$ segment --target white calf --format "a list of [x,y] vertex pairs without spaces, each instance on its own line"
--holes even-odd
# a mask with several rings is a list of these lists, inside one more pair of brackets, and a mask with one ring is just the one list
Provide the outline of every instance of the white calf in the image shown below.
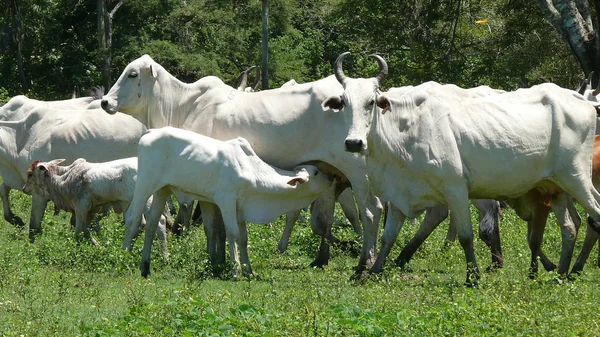
[[[26,193],[37,194],[54,202],[57,207],[66,211],[73,212],[76,219],[76,230],[77,238],[81,239],[81,233],[90,239],[89,224],[95,214],[105,206],[111,206],[117,211],[122,211],[127,209],[132,198],[137,178],[137,158],[133,157],[102,163],[90,163],[82,158],[78,159],[69,166],[58,166],[65,159],[58,159],[48,162],[34,161],[27,172],[27,181],[23,189]],[[158,235],[162,242],[165,256],[168,256],[165,230],[166,218],[161,215]],[[143,206],[149,208],[151,201],[147,199]],[[140,226],[133,226],[133,232],[137,232]],[[142,224],[141,218],[136,224]]]
[[[147,223],[141,268],[143,277],[149,275],[151,246],[156,226],[156,222],[167,197],[173,193],[178,199],[192,197],[206,203],[213,203],[220,209],[225,226],[227,239],[230,249],[230,257],[234,265],[234,276],[238,278],[243,265],[245,275],[252,273],[247,251],[247,232],[245,222],[266,223],[274,220],[283,213],[302,208],[311,202],[332,185],[329,178],[312,165],[297,166],[293,171],[287,171],[268,165],[257,156],[247,140],[240,138],[227,141],[219,141],[190,131],[169,127],[149,131],[140,140],[138,154],[139,177],[131,207],[126,214],[127,229],[125,247],[128,248],[133,237],[130,225],[139,221],[146,201],[152,194],[154,198]],[[238,245],[241,257],[238,256]]]

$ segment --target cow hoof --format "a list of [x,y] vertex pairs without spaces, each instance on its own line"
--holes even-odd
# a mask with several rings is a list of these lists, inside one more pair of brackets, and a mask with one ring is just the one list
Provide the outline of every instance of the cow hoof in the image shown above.
[[145,278],[147,278],[150,274],[150,262],[148,261],[143,261],[141,265],[141,276]]
[[557,266],[553,263],[549,262],[551,263],[543,263],[543,266],[545,270],[550,272],[556,270]]
[[324,266],[328,265],[328,261],[326,259],[325,261],[318,259],[317,259],[310,263],[310,267],[318,268],[322,269]]
[[6,220],[13,225],[20,228],[26,227],[24,222],[20,217],[13,215],[13,216],[7,219]]

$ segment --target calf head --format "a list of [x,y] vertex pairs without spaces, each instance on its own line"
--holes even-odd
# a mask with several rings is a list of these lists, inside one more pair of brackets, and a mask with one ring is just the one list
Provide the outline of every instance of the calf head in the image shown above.
[[137,119],[147,113],[149,100],[152,99],[154,87],[159,76],[159,73],[165,70],[148,55],[144,55],[128,64],[121,75],[106,95],[102,96],[101,107],[110,114],[114,114],[118,111],[131,115]]
[[292,186],[309,194],[313,194],[317,195],[322,193],[333,184],[333,180],[328,175],[319,170],[316,166],[310,165],[301,165],[294,168],[293,172],[297,175],[288,181],[288,185]]
[[376,108],[377,98],[380,85],[388,74],[388,66],[384,59],[378,55],[373,54],[368,56],[378,61],[379,67],[379,72],[377,76],[373,78],[351,78],[344,75],[342,64],[346,56],[350,54],[348,51],[338,56],[334,65],[334,72],[337,80],[343,87],[345,92],[340,96],[332,96],[326,99],[322,104],[323,109],[331,109],[334,111],[343,111],[348,130],[348,134],[344,144],[346,151],[355,152],[366,153],[368,149],[367,136],[370,128],[371,120]]
[[28,194],[36,194],[41,195],[47,197],[46,188],[45,188],[47,180],[50,179],[51,173],[54,167],[61,163],[66,159],[56,159],[49,162],[42,162],[38,160],[34,161],[29,167],[27,171],[27,179],[25,184],[22,190]]

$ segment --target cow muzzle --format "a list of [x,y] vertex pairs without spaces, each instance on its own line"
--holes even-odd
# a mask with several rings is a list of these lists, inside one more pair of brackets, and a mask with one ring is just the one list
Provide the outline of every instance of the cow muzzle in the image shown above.
[[112,103],[108,100],[110,99],[103,98],[100,103],[101,108],[110,114],[114,114],[118,111],[117,110],[116,104],[110,104]]
[[344,146],[345,144],[345,150],[349,152],[356,153],[362,152],[366,150],[366,146],[365,142],[361,139],[351,138],[347,138],[345,141]]

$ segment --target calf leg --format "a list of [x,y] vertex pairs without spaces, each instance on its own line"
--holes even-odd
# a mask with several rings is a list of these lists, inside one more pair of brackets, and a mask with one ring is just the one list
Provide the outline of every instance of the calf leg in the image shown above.
[[570,273],[574,274],[578,274],[582,271],[592,249],[597,241],[600,244],[598,240],[599,236],[597,232],[593,230],[590,226],[586,226],[586,234],[584,242],[582,249],[575,262]]
[[339,195],[337,200],[342,208],[343,212],[350,223],[352,227],[356,234],[361,235],[362,231],[359,220],[359,216],[353,194],[352,193],[352,189],[348,188]]
[[[426,212],[424,220],[418,231],[410,241],[402,250],[395,262],[398,267],[403,268],[410,260],[416,251],[426,239],[432,233],[435,228],[437,228],[442,221],[448,217],[448,208],[442,204],[440,206],[428,208]],[[382,252],[383,250],[383,241],[382,243]]]
[[152,243],[156,233],[162,213],[164,209],[166,201],[170,194],[170,189],[163,187],[154,193],[152,203],[147,220],[145,231],[144,246],[143,244],[142,258],[140,266],[142,276],[147,277],[150,273],[150,260]]
[[[242,267],[239,254],[239,247],[241,243],[241,237],[239,225],[237,220],[236,207],[236,200],[222,199],[224,200],[215,200],[223,218],[227,240],[229,247],[231,267],[232,275],[234,279],[240,279],[242,275]],[[248,268],[251,268],[249,264],[248,262]]]
[[248,253],[248,238],[247,227],[245,222],[238,222],[239,233],[240,237],[240,242],[239,246],[240,254],[240,259],[242,270],[244,276],[254,275],[252,270]]
[[389,254],[402,227],[406,217],[399,209],[390,203],[388,203],[388,213],[384,230],[381,240],[381,248],[378,256],[370,271],[372,273],[378,273],[382,272],[385,260]]
[[2,198],[4,218],[6,221],[18,227],[24,227],[25,225],[22,219],[14,214],[10,207],[10,201],[9,192],[12,189],[5,184],[3,182],[0,186],[0,198]]
[[286,213],[286,224],[281,238],[278,243],[278,251],[283,254],[287,249],[292,230],[295,223],[300,216],[301,212],[301,209],[299,210]]
[[37,234],[41,233],[43,227],[41,226],[44,214],[48,201],[49,200],[38,195],[32,195],[32,206],[30,219],[29,232],[30,241],[33,243]]

